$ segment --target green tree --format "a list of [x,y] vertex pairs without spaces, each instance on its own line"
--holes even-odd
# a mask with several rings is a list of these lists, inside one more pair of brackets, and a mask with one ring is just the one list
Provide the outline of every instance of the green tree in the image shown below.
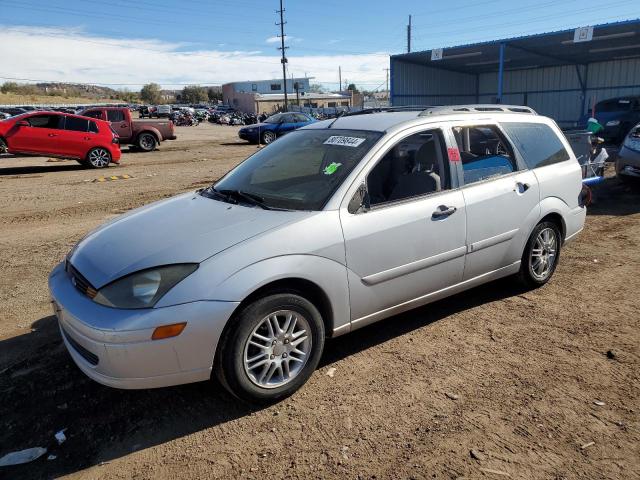
[[324,90],[321,84],[314,83],[316,84],[310,84],[309,88],[309,92],[314,93],[324,93]]
[[354,83],[350,83],[347,88],[347,90],[352,91],[355,93],[359,93],[359,91]]
[[142,101],[146,103],[155,105],[161,103],[162,99],[161,92],[161,88],[159,84],[154,83],[150,83],[143,86],[140,92],[140,97]]
[[190,104],[198,103],[203,102],[208,100],[208,93],[206,88],[196,85],[190,85],[183,88],[181,95],[181,103]]
[[0,87],[0,91],[3,93],[17,92],[19,90],[20,86],[15,82],[6,82]]

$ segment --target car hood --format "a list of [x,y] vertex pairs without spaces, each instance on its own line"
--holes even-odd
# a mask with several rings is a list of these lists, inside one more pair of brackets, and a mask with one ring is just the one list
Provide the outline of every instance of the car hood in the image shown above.
[[303,218],[309,212],[269,211],[254,207],[231,204],[204,197],[196,193],[189,193],[146,206],[119,217],[93,231],[78,243],[69,256],[69,261],[95,288],[99,288],[129,273],[161,265],[180,263],[199,263],[212,256],[243,241],[284,224]]

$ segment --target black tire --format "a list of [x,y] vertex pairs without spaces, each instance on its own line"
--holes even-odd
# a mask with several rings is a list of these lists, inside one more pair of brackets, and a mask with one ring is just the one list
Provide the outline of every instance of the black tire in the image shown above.
[[151,133],[147,132],[143,132],[138,136],[137,141],[137,147],[141,150],[145,152],[150,152],[156,149],[158,142],[155,136]]
[[111,162],[112,158],[110,152],[106,148],[98,147],[89,151],[85,160],[85,165],[90,168],[94,168],[96,169],[103,168],[107,168]]
[[[522,284],[529,288],[537,288],[547,283],[552,277],[559,262],[562,243],[562,237],[559,228],[554,222],[546,221],[540,223],[535,227],[528,240],[522,257],[520,269],[518,277]],[[538,275],[534,268],[534,264],[538,265],[533,259],[532,252],[536,246],[539,235],[545,231],[549,231],[553,233],[555,245],[555,252],[553,256],[553,261],[548,270],[544,275]],[[543,248],[541,254],[549,253]]]
[[270,131],[266,131],[262,133],[261,140],[263,144],[267,145],[273,142],[276,138],[276,134]]
[[6,141],[2,138],[0,138],[0,154],[4,153],[8,153],[8,147]]
[[[230,324],[220,341],[214,367],[216,375],[226,389],[235,396],[244,401],[255,404],[270,404],[288,397],[301,387],[315,371],[322,354],[325,338],[324,323],[318,310],[310,301],[299,295],[292,293],[277,293],[258,299],[247,306],[230,320]],[[306,362],[292,378],[282,385],[269,388],[260,386],[249,375],[245,366],[245,356],[249,350],[248,343],[257,327],[276,312],[285,310],[292,311],[307,321],[310,342]],[[265,356],[266,366],[283,360],[279,357],[272,363]],[[272,352],[276,352],[277,347],[273,347]]]

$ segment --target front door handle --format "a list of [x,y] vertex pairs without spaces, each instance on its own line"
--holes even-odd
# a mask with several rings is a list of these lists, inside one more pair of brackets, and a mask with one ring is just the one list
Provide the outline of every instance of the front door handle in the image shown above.
[[521,194],[527,191],[530,187],[530,185],[526,183],[521,182],[517,182],[515,187],[514,190],[517,193]]
[[457,211],[457,207],[441,205],[432,213],[432,218],[437,219],[448,217]]
[[59,135],[54,133],[50,133],[49,132],[48,137],[55,137]]

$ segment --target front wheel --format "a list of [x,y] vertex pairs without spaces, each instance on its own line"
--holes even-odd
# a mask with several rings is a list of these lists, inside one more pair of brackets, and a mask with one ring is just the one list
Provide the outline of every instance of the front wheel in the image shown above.
[[541,222],[534,229],[527,243],[521,262],[521,266],[519,274],[520,279],[526,286],[535,288],[546,284],[552,276],[557,266],[560,254],[561,244],[561,235],[558,226],[552,222]]
[[262,143],[266,145],[272,143],[276,138],[276,136],[274,132],[269,131],[265,131],[262,135]]
[[111,160],[111,154],[107,149],[100,147],[91,150],[88,154],[86,160],[87,165],[92,168],[107,168]]
[[0,138],[0,154],[4,153],[8,153],[8,147],[6,142],[4,139]]
[[235,396],[248,402],[262,404],[278,401],[292,394],[304,384],[316,369],[323,350],[325,333],[323,320],[317,308],[305,298],[293,293],[281,293],[267,296],[257,300],[242,310],[232,321],[233,323],[222,340],[216,363],[216,372],[223,385]]

